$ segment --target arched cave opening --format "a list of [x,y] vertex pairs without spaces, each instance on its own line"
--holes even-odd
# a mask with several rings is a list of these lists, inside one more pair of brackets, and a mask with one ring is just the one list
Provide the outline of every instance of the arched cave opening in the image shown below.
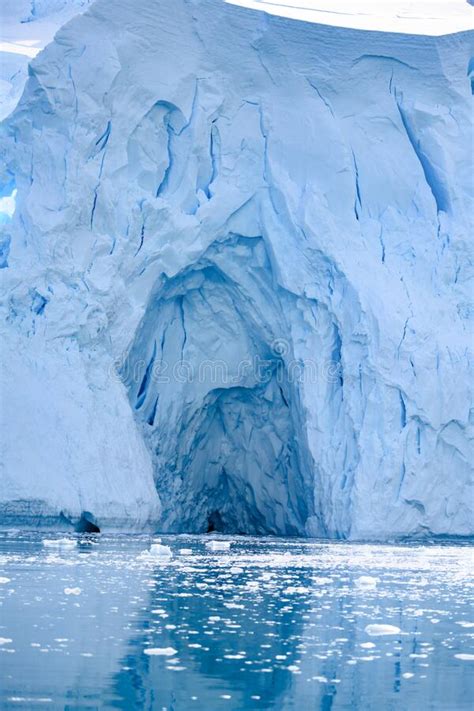
[[156,287],[134,339],[121,374],[128,389],[131,404],[153,458],[156,484],[163,503],[163,530],[171,532],[204,533],[209,532],[290,535],[304,535],[306,521],[314,512],[312,477],[314,471],[301,418],[299,384],[291,376],[292,345],[287,317],[290,309],[296,308],[294,297],[277,285],[262,237],[247,238],[232,233],[227,239],[215,242],[197,262],[172,278],[162,277]]

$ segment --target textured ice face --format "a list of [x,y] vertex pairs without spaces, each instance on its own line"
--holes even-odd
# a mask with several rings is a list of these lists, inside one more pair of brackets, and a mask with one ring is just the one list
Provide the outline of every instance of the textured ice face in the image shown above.
[[93,0],[2,0],[1,7],[0,48],[0,119],[4,119],[15,107],[21,95],[28,76],[28,61],[40,52],[53,38],[57,30],[74,16],[86,10]]
[[[468,446],[470,422],[468,250],[470,164],[465,145],[469,129],[469,37],[423,38],[364,33],[293,22],[213,1],[174,3],[172,15],[165,4],[115,0],[98,0],[85,15],[72,21],[31,65],[29,81],[19,107],[5,125],[1,148],[6,161],[1,184],[17,186],[16,211],[1,238],[9,250],[3,271],[3,386],[8,407],[2,409],[5,453],[1,494],[5,511],[31,518],[63,512],[74,524],[86,510],[98,524],[153,521],[163,530],[256,532],[361,537],[420,533],[469,534],[472,526]],[[27,433],[30,445],[26,454],[15,446]]]

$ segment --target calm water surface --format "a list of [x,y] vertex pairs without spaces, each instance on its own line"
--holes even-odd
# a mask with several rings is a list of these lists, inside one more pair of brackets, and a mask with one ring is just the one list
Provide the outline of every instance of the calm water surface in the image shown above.
[[423,711],[431,709],[473,709],[474,641],[474,616],[470,602],[472,595],[472,548],[466,545],[362,545],[295,540],[216,537],[231,543],[230,550],[210,551],[205,545],[210,537],[188,536],[161,537],[174,553],[170,559],[154,559],[142,554],[155,539],[147,536],[71,535],[69,546],[44,545],[43,541],[64,538],[64,534],[9,532],[0,533],[0,709],[145,709],[161,711],[220,711],[341,709]]

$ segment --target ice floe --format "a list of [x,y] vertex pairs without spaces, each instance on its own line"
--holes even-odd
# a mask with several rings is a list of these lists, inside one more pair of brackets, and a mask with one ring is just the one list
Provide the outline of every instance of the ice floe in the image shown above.
[[382,636],[399,634],[401,631],[399,627],[393,625],[387,624],[370,624],[365,627],[365,632],[371,636]]

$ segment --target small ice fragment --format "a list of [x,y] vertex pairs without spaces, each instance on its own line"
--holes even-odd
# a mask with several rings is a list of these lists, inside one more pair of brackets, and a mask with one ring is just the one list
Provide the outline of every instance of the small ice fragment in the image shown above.
[[255,580],[250,580],[246,582],[246,587],[249,588],[254,589],[258,589],[259,587],[259,582]]
[[71,588],[68,587],[64,588],[64,594],[69,595],[76,595],[76,596],[81,594],[81,588],[77,587]]
[[42,539],[43,546],[48,547],[71,548],[76,546],[76,542],[74,539],[66,538],[62,538],[60,539]]
[[370,576],[361,576],[355,580],[356,587],[368,589],[373,589],[377,587],[378,579],[374,577]]
[[410,679],[410,678],[414,677],[414,674],[409,672],[406,672],[402,674],[402,677],[406,679]]
[[168,559],[172,557],[171,547],[157,543],[153,543],[150,547],[150,549],[142,552],[139,556],[139,558],[147,560],[153,559],[158,560],[164,560]]
[[474,654],[464,653],[459,653],[454,655],[454,657],[463,661],[474,661]]
[[192,555],[193,552],[192,549],[187,548],[183,548],[179,550],[179,554],[182,555]]
[[[472,628],[474,627],[474,623],[473,622],[463,621],[456,621],[455,624],[459,625],[465,628]],[[3,579],[0,579],[0,583],[2,580]]]
[[0,645],[3,645],[12,643],[12,639],[10,638],[8,638],[0,637]]
[[0,577],[0,584],[6,584],[10,582],[11,580],[10,578],[6,577]]
[[238,566],[232,566],[230,569],[230,573],[235,574],[239,574],[244,572],[244,569]]
[[370,624],[365,627],[365,632],[371,636],[379,636],[392,635],[399,634],[401,631],[399,627],[393,625],[385,624]]
[[231,543],[227,541],[223,541],[211,540],[212,541],[207,541],[205,545],[209,550],[214,551],[222,551],[229,550],[231,546]]
[[148,648],[144,649],[144,653],[148,655],[157,656],[172,656],[177,654],[177,650],[171,647],[167,647],[163,648]]
[[171,557],[172,554],[169,546],[166,546],[159,543],[155,543],[151,545],[149,552],[151,556],[156,557]]
[[289,594],[287,595],[296,594],[305,594],[309,592],[310,592],[308,588],[300,586],[291,586],[282,591],[282,594]]
[[364,642],[366,643],[362,643],[359,645],[361,648],[368,649],[375,648],[376,645],[374,643],[370,642]]

